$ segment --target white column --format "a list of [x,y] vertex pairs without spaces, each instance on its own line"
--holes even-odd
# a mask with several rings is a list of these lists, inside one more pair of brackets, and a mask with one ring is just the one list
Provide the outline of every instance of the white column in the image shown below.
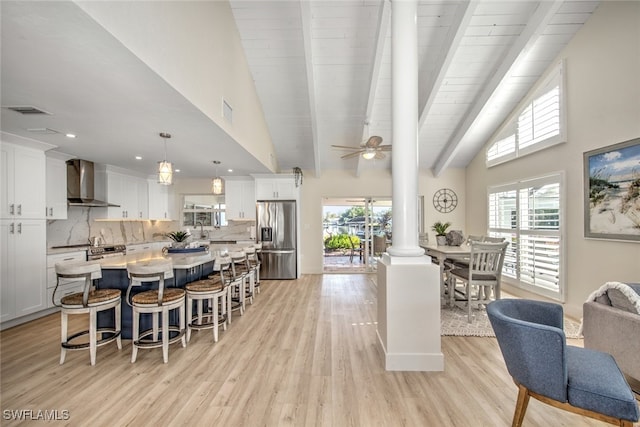
[[378,339],[384,355],[385,370],[394,371],[442,371],[444,367],[444,357],[441,350],[440,323],[440,270],[418,245],[417,189],[418,185],[418,102],[417,19],[417,0],[392,0],[392,58],[393,176],[393,244],[377,265]]
[[417,189],[418,185],[418,58],[417,35],[417,2],[413,0],[393,0],[392,5],[392,104],[393,146],[392,163],[393,193],[392,200],[394,221],[392,227],[392,245],[387,252],[393,256],[419,256],[425,253],[418,243]]

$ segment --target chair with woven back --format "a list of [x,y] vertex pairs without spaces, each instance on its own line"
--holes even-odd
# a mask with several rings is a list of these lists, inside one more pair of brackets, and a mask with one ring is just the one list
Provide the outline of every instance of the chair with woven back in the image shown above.
[[387,249],[387,239],[386,235],[382,234],[377,234],[373,236],[373,255],[376,256],[382,255]]
[[547,302],[516,299],[507,299],[491,302],[487,307],[487,313],[494,331],[508,371],[519,389],[512,425],[518,427],[522,425],[530,397],[557,408],[619,426],[630,427],[640,418],[638,404],[630,387],[615,360],[610,354],[590,349],[567,345],[563,325],[563,310],[561,305]]

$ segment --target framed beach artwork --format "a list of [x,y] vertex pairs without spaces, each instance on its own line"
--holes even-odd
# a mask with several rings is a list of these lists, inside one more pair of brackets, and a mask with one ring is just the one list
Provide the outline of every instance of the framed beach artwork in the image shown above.
[[584,153],[584,212],[585,220],[584,227],[585,237],[617,240],[640,241],[640,138],[638,138]]

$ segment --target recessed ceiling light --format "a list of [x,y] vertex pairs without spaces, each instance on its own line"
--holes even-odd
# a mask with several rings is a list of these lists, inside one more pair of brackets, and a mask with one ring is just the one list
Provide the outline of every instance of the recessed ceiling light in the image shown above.
[[178,173],[181,172],[181,171],[182,170],[178,169],[173,170]]
[[228,169],[228,172],[231,172],[229,173],[233,172],[233,169]]
[[142,157],[140,156],[135,156],[135,159],[138,160],[142,160]]
[[69,138],[76,138],[76,135],[71,133],[66,133],[65,136]]

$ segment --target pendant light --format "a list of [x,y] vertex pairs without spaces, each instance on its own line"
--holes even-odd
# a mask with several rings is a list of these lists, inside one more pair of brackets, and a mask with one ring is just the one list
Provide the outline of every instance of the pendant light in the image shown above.
[[223,192],[223,183],[222,179],[218,176],[218,165],[222,163],[221,162],[217,160],[212,161],[214,162],[212,163],[216,165],[216,177],[212,179],[212,193],[218,195],[222,194]]
[[166,147],[167,139],[171,139],[171,134],[167,133],[160,133],[159,136],[164,139],[164,160],[158,162],[158,183],[162,185],[172,185],[173,171],[172,164],[166,160]]

